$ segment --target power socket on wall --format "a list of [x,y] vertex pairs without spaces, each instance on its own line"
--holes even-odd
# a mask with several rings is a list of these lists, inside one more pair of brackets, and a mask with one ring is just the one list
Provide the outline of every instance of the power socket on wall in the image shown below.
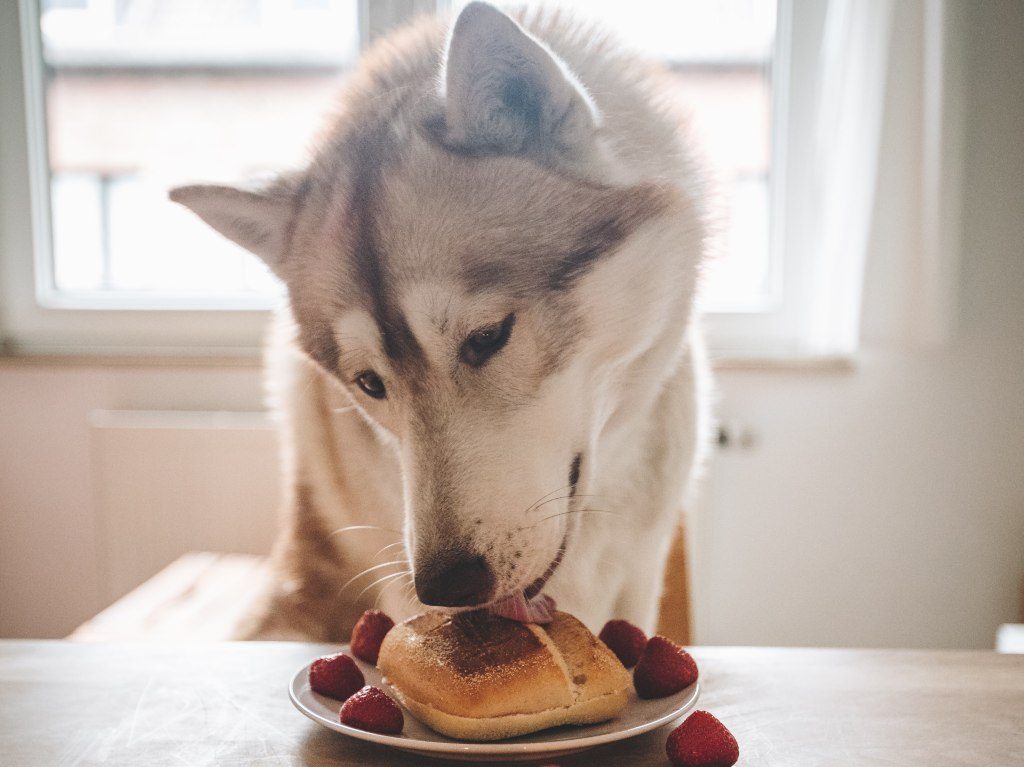
[[757,447],[759,440],[757,432],[750,426],[736,421],[722,420],[716,425],[715,443],[719,449],[727,450],[736,449],[749,450]]

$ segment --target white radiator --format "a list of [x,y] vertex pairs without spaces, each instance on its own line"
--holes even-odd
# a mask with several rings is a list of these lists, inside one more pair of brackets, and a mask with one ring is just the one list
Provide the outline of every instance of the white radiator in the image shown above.
[[266,414],[253,412],[127,411],[95,410],[90,415],[95,462],[93,467],[103,575],[109,602],[120,597],[184,553],[197,550],[267,554],[274,536],[279,499],[280,475],[275,432]]

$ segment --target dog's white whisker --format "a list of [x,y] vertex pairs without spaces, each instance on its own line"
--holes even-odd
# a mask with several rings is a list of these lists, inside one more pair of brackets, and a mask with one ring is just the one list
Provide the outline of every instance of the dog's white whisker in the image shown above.
[[626,515],[621,513],[607,510],[585,508],[583,509],[572,509],[545,517],[530,525],[528,529],[536,526],[545,521],[559,517],[575,514],[593,514],[614,516],[626,521]]
[[527,514],[533,510],[540,503],[549,496],[553,496],[555,493],[559,493],[565,489],[568,489],[569,485],[564,483],[561,487],[555,487],[554,491],[549,491],[542,496],[533,503],[526,507],[526,512]]
[[404,541],[401,540],[387,545],[378,550],[372,557],[372,559],[375,559],[383,553],[388,550],[395,547],[404,545]]
[[536,510],[549,503],[561,500],[575,498],[606,498],[606,496],[595,494],[569,494],[546,500],[536,505],[530,509],[531,512]]
[[[396,584],[408,584],[399,577],[393,579],[381,588],[378,592],[373,605],[374,609],[377,609],[383,595],[388,589]],[[397,576],[404,576],[412,578],[411,571],[405,571],[395,574]]]
[[402,572],[392,573],[375,580],[362,589],[355,598],[355,603],[368,591],[375,586],[389,580],[397,578],[408,573],[408,571],[400,571]]
[[339,593],[343,592],[345,589],[361,577],[377,570],[390,566],[404,564],[408,564],[407,560],[403,559],[390,561],[366,568],[348,580],[344,585],[339,588]]
[[405,585],[402,591],[402,595],[408,607],[413,610],[416,610],[418,606],[417,604],[418,600],[414,598],[415,592],[415,583],[414,578],[410,577],[410,580]]
[[397,535],[401,535],[400,531],[373,525],[359,524],[361,525],[352,525],[340,528],[333,531],[329,534],[332,536],[347,532],[358,530],[373,530],[392,533]]
[[384,585],[377,593],[377,595],[374,599],[374,608],[375,610],[380,603],[381,599],[386,591],[396,584],[400,586],[405,582],[401,580],[401,576],[408,576],[409,572],[408,570],[405,572],[396,572],[395,574],[396,578],[391,579],[391,581]]

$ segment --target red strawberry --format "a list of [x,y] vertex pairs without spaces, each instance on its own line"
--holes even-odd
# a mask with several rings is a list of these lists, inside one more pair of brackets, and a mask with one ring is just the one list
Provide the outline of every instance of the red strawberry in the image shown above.
[[365,684],[364,676],[352,658],[343,652],[319,658],[312,663],[309,670],[309,677],[310,685],[313,691],[339,700],[344,700],[348,698]]
[[641,629],[626,620],[614,619],[608,621],[600,632],[599,637],[615,654],[626,669],[633,667],[638,661],[648,641],[647,637]]
[[355,656],[365,661],[376,665],[381,644],[385,636],[394,625],[393,620],[380,610],[369,610],[364,612],[353,629],[350,641],[350,649]]
[[698,677],[698,671],[695,661],[685,650],[661,635],[650,638],[634,671],[634,685],[639,697],[648,699],[664,697],[678,692],[696,681]]
[[340,722],[359,729],[386,734],[399,734],[404,726],[403,713],[397,704],[378,687],[366,686],[346,700],[340,710]]
[[675,767],[732,767],[739,759],[739,748],[736,739],[718,719],[707,711],[696,711],[669,735],[666,745],[667,755]]

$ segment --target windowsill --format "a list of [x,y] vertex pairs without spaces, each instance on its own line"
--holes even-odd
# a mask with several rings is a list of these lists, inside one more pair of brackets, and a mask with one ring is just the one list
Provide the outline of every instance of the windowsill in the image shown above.
[[[199,352],[195,349],[163,349],[145,352],[141,350],[79,352],[39,351],[0,348],[0,368],[28,366],[71,367],[211,367],[260,368],[263,361],[261,350],[245,349],[211,349],[207,352]],[[723,353],[719,355],[711,354],[711,366],[715,372],[777,372],[800,373],[850,373],[856,370],[855,358],[850,355],[809,355],[789,354],[767,355]]]
[[779,354],[768,355],[725,353],[716,356],[712,351],[711,367],[717,372],[791,372],[814,373],[851,373],[856,371],[856,359],[853,355]]
[[0,343],[0,368],[45,366],[50,367],[171,367],[179,368],[196,367],[208,368],[213,367],[259,368],[262,364],[262,350],[242,347],[201,349],[193,348],[164,348],[149,350],[117,349],[68,350],[54,349],[24,349]]

